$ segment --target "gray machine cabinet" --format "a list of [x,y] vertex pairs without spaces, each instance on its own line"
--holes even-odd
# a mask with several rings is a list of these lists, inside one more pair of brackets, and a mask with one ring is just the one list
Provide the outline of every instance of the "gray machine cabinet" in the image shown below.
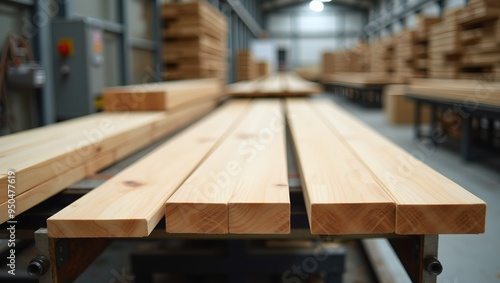
[[[58,120],[64,120],[86,115],[96,112],[95,100],[104,86],[103,30],[98,26],[97,22],[87,17],[87,19],[54,20],[52,27],[54,71],[54,82],[56,101],[56,116]],[[65,54],[64,51],[68,51],[68,46],[70,51]]]

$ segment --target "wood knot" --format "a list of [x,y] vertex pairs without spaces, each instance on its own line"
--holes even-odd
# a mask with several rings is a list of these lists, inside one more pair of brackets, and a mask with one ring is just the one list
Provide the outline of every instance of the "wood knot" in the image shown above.
[[288,184],[274,184],[279,187],[284,187],[288,186]]
[[131,187],[138,187],[144,184],[136,181],[130,180],[127,181],[126,182],[125,180],[124,185]]

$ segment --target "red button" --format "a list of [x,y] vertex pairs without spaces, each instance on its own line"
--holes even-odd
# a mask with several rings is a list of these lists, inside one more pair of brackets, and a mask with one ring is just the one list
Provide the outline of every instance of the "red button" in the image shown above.
[[58,51],[60,55],[64,56],[68,56],[70,52],[70,47],[68,43],[62,42],[64,43],[60,43],[58,47]]

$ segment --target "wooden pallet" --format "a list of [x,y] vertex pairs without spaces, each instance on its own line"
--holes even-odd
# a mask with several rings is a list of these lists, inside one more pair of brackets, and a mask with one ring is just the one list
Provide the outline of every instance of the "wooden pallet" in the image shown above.
[[275,234],[288,233],[290,228],[290,201],[288,184],[285,135],[285,124],[288,123],[302,182],[304,198],[312,234],[328,235],[353,234],[395,234],[412,235],[435,234],[475,234],[484,232],[486,211],[484,202],[384,138],[328,100],[288,99],[284,102],[274,99],[256,100],[234,100],[195,125],[181,133],[145,157],[48,219],[47,224],[49,237],[59,238],[102,237],[147,237],[165,215],[167,233],[234,234]]

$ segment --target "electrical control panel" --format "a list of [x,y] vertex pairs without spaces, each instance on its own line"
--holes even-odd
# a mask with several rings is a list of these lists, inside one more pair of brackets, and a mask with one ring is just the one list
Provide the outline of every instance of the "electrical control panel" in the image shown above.
[[103,31],[96,22],[90,18],[84,19],[54,20],[52,24],[53,67],[57,120],[64,120],[86,115],[96,112],[95,101],[104,86],[104,66],[105,60],[103,52]]

